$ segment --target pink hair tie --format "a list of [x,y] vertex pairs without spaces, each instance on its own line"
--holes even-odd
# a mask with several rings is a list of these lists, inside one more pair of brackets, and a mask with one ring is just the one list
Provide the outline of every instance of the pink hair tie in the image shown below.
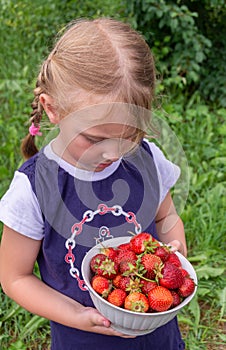
[[29,128],[29,131],[30,135],[35,136],[37,135],[40,136],[43,134],[40,132],[40,125],[36,126],[34,124],[33,122]]

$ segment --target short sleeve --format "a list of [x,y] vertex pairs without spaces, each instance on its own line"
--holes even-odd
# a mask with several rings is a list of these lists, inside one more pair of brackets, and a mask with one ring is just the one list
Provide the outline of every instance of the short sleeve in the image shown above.
[[2,198],[0,202],[0,220],[6,225],[21,234],[36,240],[41,240],[44,235],[44,224],[42,214],[36,197],[33,191],[30,183],[26,175],[16,170],[14,177],[8,190]]
[[156,168],[159,179],[160,191],[160,203],[162,202],[169,191],[176,183],[178,179],[180,176],[180,170],[179,166],[178,166],[167,159],[161,150],[152,142],[147,141],[151,150]]

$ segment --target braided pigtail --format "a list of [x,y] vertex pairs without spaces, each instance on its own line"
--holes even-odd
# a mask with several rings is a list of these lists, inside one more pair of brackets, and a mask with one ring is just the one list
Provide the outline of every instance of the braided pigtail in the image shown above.
[[36,86],[34,90],[34,96],[35,96],[33,101],[31,104],[32,109],[31,116],[30,120],[31,124],[28,135],[22,140],[21,149],[22,154],[26,160],[30,158],[37,153],[38,153],[38,149],[35,143],[35,136],[37,135],[41,135],[40,130],[39,132],[40,126],[40,122],[42,118],[43,110],[44,110],[39,100],[40,94],[43,92],[40,86],[39,79],[38,80]]

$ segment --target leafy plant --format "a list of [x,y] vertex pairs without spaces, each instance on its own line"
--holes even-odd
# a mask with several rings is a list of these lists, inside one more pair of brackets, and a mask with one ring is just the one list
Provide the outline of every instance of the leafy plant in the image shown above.
[[161,91],[170,95],[176,100],[180,97],[180,103],[186,103],[188,98],[194,94],[199,94],[213,103],[223,107],[226,106],[225,78],[226,76],[225,66],[222,59],[225,55],[226,11],[226,6],[224,1],[206,0],[201,2],[196,0],[192,1],[176,0],[178,1],[134,0],[133,1],[127,0],[127,14],[133,26],[144,34],[152,49],[155,55],[160,79],[165,83],[160,85]]

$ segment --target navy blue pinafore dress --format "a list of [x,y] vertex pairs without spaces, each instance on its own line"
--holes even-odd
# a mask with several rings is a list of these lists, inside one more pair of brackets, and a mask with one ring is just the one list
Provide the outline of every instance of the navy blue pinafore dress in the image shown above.
[[[117,169],[109,176],[103,179],[94,181],[85,179],[79,179],[67,172],[53,160],[48,159],[42,151],[23,164],[19,171],[27,175],[40,206],[42,212],[44,224],[44,236],[38,258],[39,267],[42,279],[46,284],[86,306],[94,306],[81,276],[81,263],[86,252],[93,246],[98,243],[114,237],[129,236],[128,231],[139,232],[143,231],[148,232],[157,238],[154,217],[159,204],[160,193],[161,189],[159,185],[158,176],[149,147],[144,141],[137,151],[126,159],[122,159]],[[184,350],[184,343],[181,337],[176,318],[149,334],[130,339],[102,335],[83,331],[65,326],[51,321],[51,350],[123,350],[127,348],[131,350]]]

